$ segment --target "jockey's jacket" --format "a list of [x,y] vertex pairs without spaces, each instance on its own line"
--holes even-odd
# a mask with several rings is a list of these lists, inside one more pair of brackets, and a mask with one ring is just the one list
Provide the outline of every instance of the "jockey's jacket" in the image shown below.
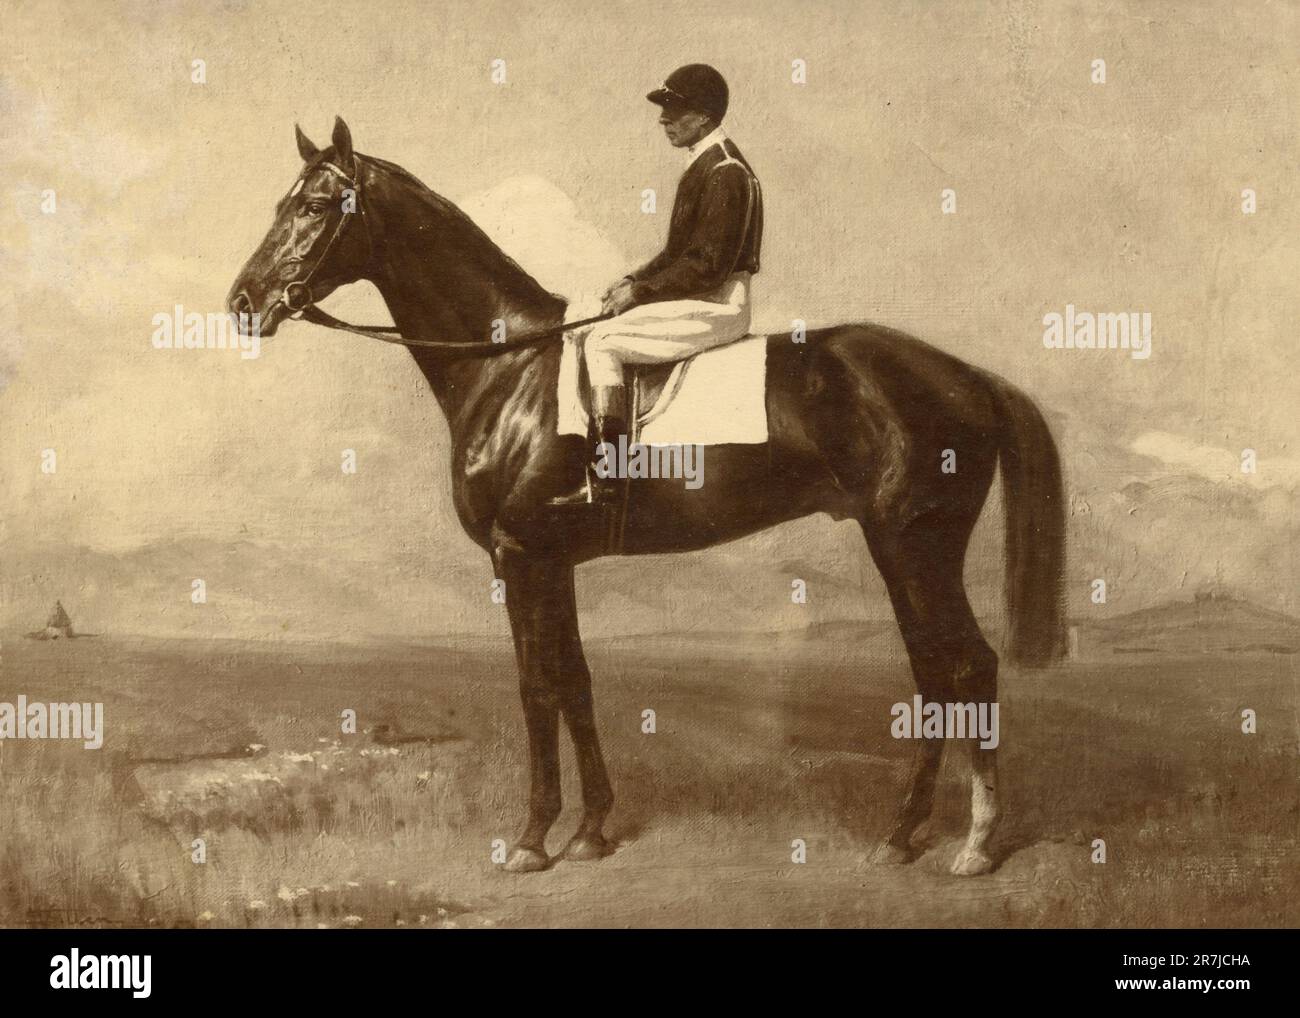
[[734,142],[725,137],[695,158],[678,182],[667,242],[662,252],[627,277],[633,281],[632,295],[638,304],[686,299],[718,289],[733,272],[758,273],[762,228],[762,199],[758,180]]

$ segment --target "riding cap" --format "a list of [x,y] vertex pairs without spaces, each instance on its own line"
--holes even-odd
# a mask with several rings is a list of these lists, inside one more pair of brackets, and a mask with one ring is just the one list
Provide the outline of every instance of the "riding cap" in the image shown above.
[[675,103],[708,115],[716,122],[721,122],[728,108],[729,90],[723,76],[714,68],[706,64],[689,64],[675,70],[665,79],[662,85],[646,95],[648,100],[661,106]]

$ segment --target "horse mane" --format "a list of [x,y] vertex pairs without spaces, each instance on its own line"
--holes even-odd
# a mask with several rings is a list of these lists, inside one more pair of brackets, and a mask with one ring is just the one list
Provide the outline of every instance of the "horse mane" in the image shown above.
[[525,269],[493,241],[471,218],[452,202],[432,190],[413,174],[399,165],[377,157],[353,153],[358,165],[367,165],[383,170],[441,222],[453,224],[469,255],[482,263],[492,278],[503,281],[509,288],[523,291],[525,295],[539,301],[550,300],[556,307],[539,309],[561,314],[568,301],[565,297],[547,290]]

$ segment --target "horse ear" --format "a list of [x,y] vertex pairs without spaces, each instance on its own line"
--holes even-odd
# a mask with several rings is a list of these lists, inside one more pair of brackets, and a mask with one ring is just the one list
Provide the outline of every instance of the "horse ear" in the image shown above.
[[333,130],[332,141],[336,158],[340,162],[346,164],[351,162],[353,154],[351,134],[348,127],[341,117],[336,116]]
[[295,132],[297,145],[300,155],[305,162],[311,160],[319,154],[319,150],[315,145],[303,132],[299,126],[295,123]]

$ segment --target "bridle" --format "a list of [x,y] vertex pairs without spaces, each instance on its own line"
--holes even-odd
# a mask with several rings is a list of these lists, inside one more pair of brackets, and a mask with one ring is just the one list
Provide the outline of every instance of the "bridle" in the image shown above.
[[[316,306],[311,282],[343,235],[350,216],[364,217],[364,208],[360,202],[360,183],[332,162],[322,161],[312,165],[311,170],[324,168],[338,176],[352,193],[356,212],[343,212],[323,249],[304,277],[286,283],[276,301],[267,309],[267,313],[277,305],[283,304],[292,319],[365,336],[393,344],[431,349],[462,357],[491,357],[538,345],[561,336],[565,332],[608,319],[613,315],[603,314],[528,333],[507,342],[462,342],[406,339],[395,326],[356,325],[342,321]],[[363,221],[369,247],[373,250],[373,239]],[[306,177],[305,173],[298,181],[300,187]]]

